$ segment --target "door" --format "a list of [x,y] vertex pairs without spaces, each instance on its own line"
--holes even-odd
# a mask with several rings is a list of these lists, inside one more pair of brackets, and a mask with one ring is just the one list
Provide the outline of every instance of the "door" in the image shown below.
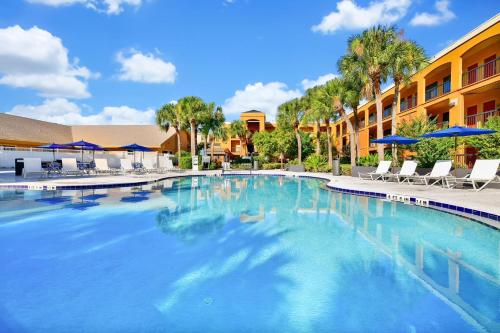
[[466,119],[467,127],[476,127],[477,117],[477,105],[475,105],[467,108],[467,117]]
[[496,55],[492,55],[492,56],[485,59],[484,60],[484,78],[487,78],[492,76],[496,74]]
[[496,112],[495,113],[496,104],[495,100],[491,100],[493,101],[489,101],[483,104],[483,108],[484,122],[486,122],[487,121],[489,117],[494,116]]
[[468,80],[467,84],[471,84],[477,81],[477,71],[478,65],[477,63],[473,65],[472,65],[467,68],[468,74]]

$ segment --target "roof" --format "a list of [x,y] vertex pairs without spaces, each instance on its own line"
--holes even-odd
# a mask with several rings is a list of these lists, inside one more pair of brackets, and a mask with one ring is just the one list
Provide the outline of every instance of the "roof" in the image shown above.
[[72,134],[70,126],[47,122],[8,114],[0,113],[0,139],[5,140],[18,141],[43,144],[52,142],[61,143],[69,142],[73,141]]
[[242,111],[243,114],[248,113],[259,113],[264,114],[264,112],[256,110],[251,110],[243,112]]
[[172,127],[168,132],[162,131],[157,125],[80,125],[76,126],[72,126],[72,135],[74,140],[83,140],[98,144],[103,147],[120,147],[134,143],[151,148],[159,148],[161,144],[175,134],[175,131]]
[[168,139],[175,135],[175,131],[172,127],[168,132],[162,131],[157,125],[82,125],[70,126],[2,113],[0,113],[0,140],[11,141],[16,141],[33,144],[61,143],[67,143],[80,140],[83,140],[97,144],[105,148],[116,148],[134,143],[151,148],[159,148]]

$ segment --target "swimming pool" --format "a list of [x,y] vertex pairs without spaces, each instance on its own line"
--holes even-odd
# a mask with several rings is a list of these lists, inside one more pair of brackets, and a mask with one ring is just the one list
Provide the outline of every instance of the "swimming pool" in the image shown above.
[[66,191],[0,191],[0,332],[153,331],[178,332],[333,332],[457,332],[498,331],[500,327],[500,232],[464,218],[425,208],[332,192],[319,180],[281,177],[249,176],[183,178],[140,187]]

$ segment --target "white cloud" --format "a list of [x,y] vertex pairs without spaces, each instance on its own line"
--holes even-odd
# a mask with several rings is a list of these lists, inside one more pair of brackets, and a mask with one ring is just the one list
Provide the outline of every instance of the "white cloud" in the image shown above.
[[127,5],[138,8],[142,4],[142,0],[26,0],[31,3],[46,5],[54,7],[67,6],[78,4],[84,5],[85,7],[93,9],[99,12],[104,12],[110,15],[115,14],[120,14],[123,10],[123,6]]
[[42,104],[36,105],[16,105],[7,113],[9,114],[32,118],[56,123],[73,125],[92,124],[111,124],[115,125],[126,124],[150,124],[154,123],[155,110],[151,109],[143,111],[126,106],[112,106],[104,107],[100,113],[87,115],[83,114],[80,106],[63,98],[45,99]]
[[323,18],[321,23],[312,27],[313,32],[320,32],[325,34],[329,33],[333,33],[338,30],[354,30],[365,29],[378,24],[392,24],[396,22],[406,15],[408,9],[412,0],[381,0],[370,2],[367,7],[358,6],[354,0],[341,0],[336,4],[337,10],[332,12]]
[[435,7],[438,12],[433,14],[424,12],[422,13],[418,13],[414,16],[410,22],[411,25],[416,26],[435,26],[449,21],[456,17],[454,13],[449,9],[450,1],[448,0],[436,0]]
[[170,62],[166,62],[152,54],[144,54],[134,50],[132,50],[130,55],[125,55],[121,52],[118,53],[117,60],[121,65],[119,77],[120,80],[147,83],[174,83],[177,75],[176,68],[174,64]]
[[302,80],[301,83],[303,87],[304,90],[306,90],[319,85],[322,85],[331,80],[337,77],[338,75],[332,73],[328,73],[328,74],[323,75],[314,80],[306,79]]
[[41,96],[48,97],[84,98],[91,96],[87,90],[87,80],[99,76],[92,73],[85,67],[79,67],[77,59],[70,63],[68,56],[68,51],[63,45],[61,39],[44,30],[34,27],[26,31],[18,25],[0,29],[0,84],[23,88],[31,88],[37,90]]
[[301,96],[301,92],[298,90],[292,90],[288,89],[287,85],[281,82],[272,82],[265,84],[261,82],[258,82],[253,84],[249,84],[242,90],[237,90],[233,96],[225,100],[223,107],[224,112],[227,114],[239,114],[242,112],[254,109],[264,112],[268,116],[269,120],[274,120],[278,106],[284,102]]

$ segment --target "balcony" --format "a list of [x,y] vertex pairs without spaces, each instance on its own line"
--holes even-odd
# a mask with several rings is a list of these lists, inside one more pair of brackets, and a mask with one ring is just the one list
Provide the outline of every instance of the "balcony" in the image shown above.
[[481,124],[484,124],[490,117],[499,116],[500,116],[500,110],[491,110],[493,111],[489,111],[477,114],[471,115],[466,116],[466,126],[475,128],[477,127],[481,127]]
[[377,114],[373,113],[369,115],[369,125],[374,124],[376,121],[376,115]]
[[391,117],[392,113],[392,106],[388,106],[390,107],[386,107],[383,111],[383,119],[387,119],[387,118]]
[[500,57],[495,59],[462,74],[462,86],[464,87],[486,79],[495,75],[499,72],[500,68]]
[[402,112],[415,108],[417,105],[417,98],[416,94],[405,99],[402,99],[400,103],[400,112]]
[[442,82],[444,83],[438,85],[436,84],[429,86],[428,87],[425,92],[425,100],[426,102],[430,100],[434,99],[447,93],[451,91],[451,81],[447,80]]

